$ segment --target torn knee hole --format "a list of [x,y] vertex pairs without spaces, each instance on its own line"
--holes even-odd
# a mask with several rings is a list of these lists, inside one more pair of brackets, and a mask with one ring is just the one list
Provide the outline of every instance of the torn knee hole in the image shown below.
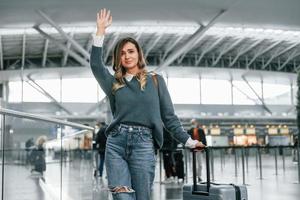
[[115,187],[111,189],[111,192],[116,193],[130,193],[134,192],[134,190],[127,186],[118,186],[116,187]]

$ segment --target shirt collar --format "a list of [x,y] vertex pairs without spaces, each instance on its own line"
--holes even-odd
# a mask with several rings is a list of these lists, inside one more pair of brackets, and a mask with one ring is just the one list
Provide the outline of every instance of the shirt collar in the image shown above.
[[127,81],[131,81],[134,76],[134,75],[127,73],[125,74],[125,78]]

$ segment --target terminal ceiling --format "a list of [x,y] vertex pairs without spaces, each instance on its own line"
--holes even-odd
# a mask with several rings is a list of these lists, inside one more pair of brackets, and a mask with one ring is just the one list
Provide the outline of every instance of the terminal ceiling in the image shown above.
[[[233,71],[237,69],[246,71],[257,70],[294,73],[300,68],[300,0],[294,0],[196,0],[150,0],[103,0],[99,1],[59,0],[44,1],[30,0],[24,1],[18,0],[0,1],[0,67],[3,72],[19,70],[41,70],[60,68],[60,72],[64,74],[64,69],[83,68],[89,60],[75,47],[70,42],[70,37],[86,51],[90,52],[92,35],[95,30],[95,15],[98,9],[106,7],[112,10],[114,22],[105,39],[106,51],[103,55],[108,66],[111,62],[110,51],[117,40],[123,36],[128,35],[136,38],[142,46],[150,66],[163,66],[168,58],[184,47],[185,51],[175,56],[168,65],[180,75],[182,70],[186,76],[194,76],[193,68],[212,68],[218,71],[229,69]],[[52,20],[68,34],[69,39],[60,34],[37,12],[38,10]],[[193,45],[187,47],[183,45],[189,42],[198,29],[206,25],[207,29],[198,35]],[[31,27],[38,25],[51,39],[44,36]],[[224,8],[225,12],[216,19],[213,24],[209,25],[212,20]],[[61,44],[64,48],[58,48],[55,41]],[[71,55],[73,52],[76,56]]]

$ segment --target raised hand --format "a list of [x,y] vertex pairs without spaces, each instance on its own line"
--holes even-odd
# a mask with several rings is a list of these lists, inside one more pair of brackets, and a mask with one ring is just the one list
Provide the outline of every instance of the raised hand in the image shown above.
[[112,23],[112,17],[110,13],[110,10],[108,10],[104,8],[105,9],[101,9],[100,12],[97,13],[97,30],[96,35],[104,35],[105,33],[106,28],[110,26]]

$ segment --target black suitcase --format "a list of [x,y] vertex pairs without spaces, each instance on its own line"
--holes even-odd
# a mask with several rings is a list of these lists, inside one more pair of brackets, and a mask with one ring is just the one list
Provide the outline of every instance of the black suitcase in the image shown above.
[[210,181],[210,177],[209,154],[209,148],[205,147],[206,156],[207,182],[197,183],[196,176],[196,157],[195,155],[197,150],[193,150],[193,156],[192,160],[193,164],[193,184],[188,184],[184,185],[183,190],[183,200],[247,200],[247,190],[246,186],[242,185],[240,186],[232,184],[221,184],[211,183]]

